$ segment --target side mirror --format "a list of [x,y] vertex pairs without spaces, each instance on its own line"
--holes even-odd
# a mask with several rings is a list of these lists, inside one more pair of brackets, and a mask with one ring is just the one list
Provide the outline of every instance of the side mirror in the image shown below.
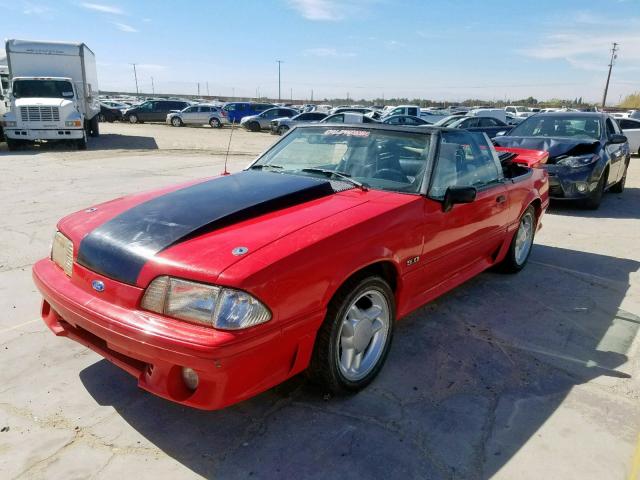
[[449,187],[446,192],[442,204],[442,208],[443,212],[448,212],[455,204],[470,203],[475,200],[477,191],[474,187]]
[[627,142],[628,138],[624,135],[618,134],[613,134],[609,136],[609,143],[614,144],[621,144]]

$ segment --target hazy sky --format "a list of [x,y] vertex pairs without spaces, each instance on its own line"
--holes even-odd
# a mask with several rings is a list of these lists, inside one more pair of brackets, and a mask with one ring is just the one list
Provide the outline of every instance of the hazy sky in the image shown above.
[[151,92],[151,76],[157,93],[197,93],[197,82],[201,82],[201,93],[206,94],[206,81],[211,95],[261,95],[277,96],[278,81],[276,59],[282,59],[282,96],[305,99],[314,91],[314,99],[337,96],[359,98],[403,96],[455,100],[468,98],[499,99],[532,96],[542,99],[555,97],[600,100],[604,86],[611,42],[618,41],[621,45],[610,88],[609,100],[616,103],[620,96],[640,90],[640,0],[538,0],[529,2],[498,0],[317,0],[152,1],[112,2],[71,0],[45,1],[0,0],[0,37],[85,42],[97,55],[100,86],[103,90],[135,90],[131,63],[137,62],[140,90]]

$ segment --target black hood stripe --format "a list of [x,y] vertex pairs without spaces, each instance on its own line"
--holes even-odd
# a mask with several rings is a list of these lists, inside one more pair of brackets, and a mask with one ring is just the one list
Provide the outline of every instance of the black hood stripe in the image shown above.
[[113,279],[134,285],[143,266],[152,257],[163,250],[181,241],[230,224],[333,194],[334,190],[330,181],[316,178],[257,171],[245,171],[232,175],[221,177],[165,194],[138,205],[122,213],[93,230],[81,241],[77,258],[78,263],[89,269]]

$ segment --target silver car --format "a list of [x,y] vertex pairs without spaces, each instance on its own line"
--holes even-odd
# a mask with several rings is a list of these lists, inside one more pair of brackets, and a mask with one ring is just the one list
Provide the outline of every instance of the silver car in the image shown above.
[[179,127],[185,125],[203,125],[208,124],[214,128],[222,128],[223,125],[229,123],[227,113],[219,106],[211,104],[199,104],[190,106],[178,112],[172,112],[166,115],[166,123],[175,127]]
[[281,135],[285,133],[290,129],[299,124],[304,123],[315,123],[320,121],[327,117],[327,113],[317,112],[309,112],[301,113],[290,118],[279,118],[271,121],[270,125],[271,127],[271,133]]
[[240,125],[251,131],[259,131],[263,129],[269,129],[271,121],[275,119],[285,117],[289,118],[298,114],[298,111],[290,108],[282,107],[275,107],[264,111],[260,114],[243,117],[241,120]]

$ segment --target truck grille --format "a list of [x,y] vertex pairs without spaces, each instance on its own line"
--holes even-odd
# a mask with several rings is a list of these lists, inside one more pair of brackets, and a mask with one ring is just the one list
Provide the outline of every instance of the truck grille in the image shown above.
[[58,107],[48,106],[31,106],[27,107],[20,107],[21,120],[24,122],[56,122],[60,119]]

